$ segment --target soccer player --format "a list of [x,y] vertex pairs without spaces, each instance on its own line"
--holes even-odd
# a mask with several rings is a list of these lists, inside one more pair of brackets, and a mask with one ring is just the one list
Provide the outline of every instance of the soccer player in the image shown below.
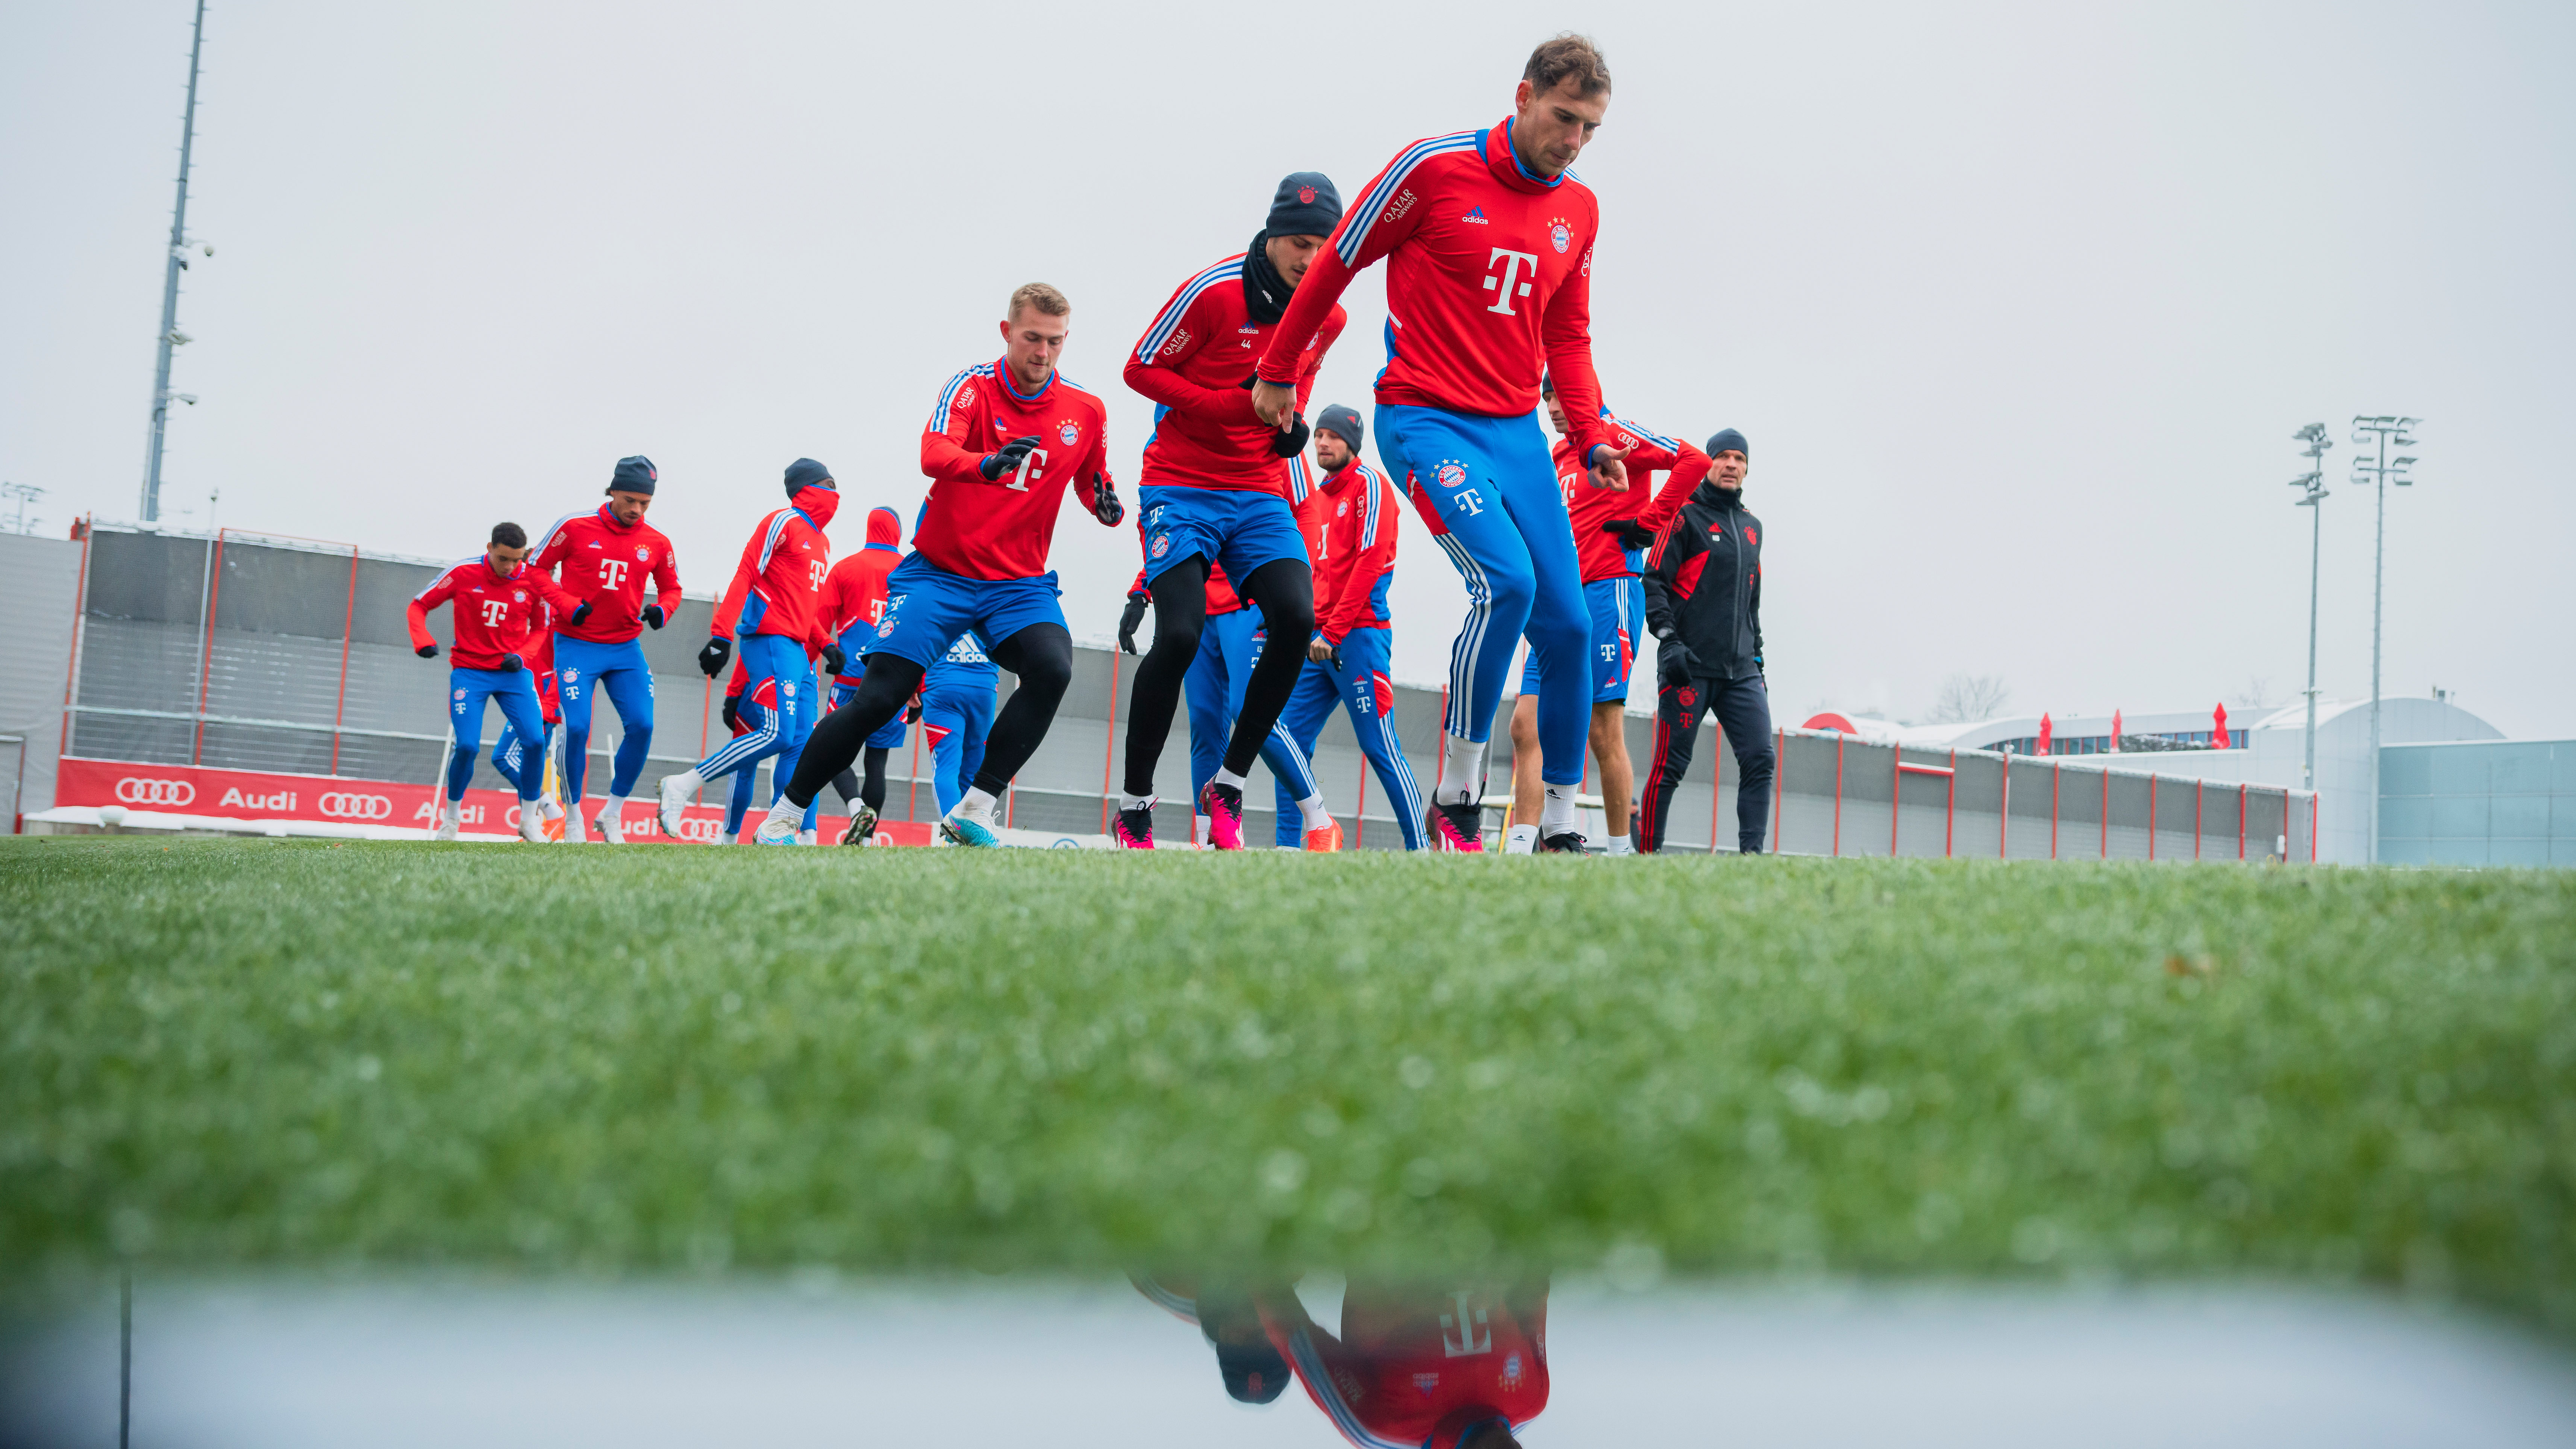
[[1053,286],[1032,282],[1013,291],[999,329],[1006,343],[1001,358],[964,369],[943,385],[921,438],[921,467],[932,483],[910,553],[889,577],[890,599],[854,698],[818,725],[784,798],[758,830],[762,842],[793,827],[794,817],[919,691],[928,668],[968,631],[991,643],[990,657],[1018,677],[1018,687],[995,719],[975,781],[940,822],[940,833],[956,845],[999,847],[993,814],[1000,794],[1042,741],[1072,674],[1072,648],[1053,571],[1043,571],[1067,485],[1103,526],[1115,527],[1125,516],[1106,468],[1105,406],[1098,397],[1059,375],[1056,364],[1069,334],[1070,302]]
[[1345,1291],[1338,1337],[1314,1322],[1289,1287],[1255,1288],[1253,1296],[1268,1335],[1316,1403],[1348,1441],[1367,1449],[1508,1449],[1518,1431],[1542,1412],[1550,1394],[1545,1332],[1548,1282],[1542,1277],[1506,1284],[1477,1284],[1443,1291],[1353,1279]]
[[943,817],[955,808],[980,769],[995,711],[999,672],[983,642],[971,631],[960,635],[943,656],[927,670],[919,697],[919,721],[933,748],[934,796]]
[[[843,663],[833,681],[829,707],[838,709],[856,695],[863,652],[884,617],[888,595],[886,579],[899,562],[900,518],[893,509],[880,506],[869,511],[866,546],[836,562],[825,581],[821,608],[827,629],[841,648]],[[909,721],[900,715],[867,739],[862,757],[864,782],[854,779],[846,768],[832,782],[853,812],[840,844],[863,845],[873,836],[886,794],[885,762],[889,751],[903,744]]]
[[[826,631],[819,604],[829,570],[829,542],[823,531],[838,508],[837,486],[826,466],[802,457],[786,468],[783,483],[791,505],[768,513],[750,535],[736,573],[713,618],[711,636],[697,658],[710,679],[723,670],[739,637],[748,681],[740,700],[746,721],[759,706],[754,731],[728,741],[695,767],[662,778],[658,817],[664,833],[677,840],[687,800],[707,781],[756,766],[761,759],[775,757],[774,780],[792,771],[814,726],[817,692],[810,656],[819,656],[829,674],[841,672],[843,653]],[[799,833],[815,829],[810,793],[799,826],[763,843],[794,844]]]
[[1589,624],[1570,524],[1534,414],[1543,370],[1556,378],[1575,429],[1575,454],[1610,488],[1624,486],[1624,454],[1601,423],[1589,338],[1589,283],[1599,215],[1593,193],[1567,170],[1602,121],[1610,98],[1610,74],[1590,40],[1568,34],[1539,45],[1526,64],[1512,114],[1490,128],[1425,139],[1404,149],[1363,191],[1298,289],[1260,362],[1252,406],[1273,426],[1293,427],[1301,358],[1295,346],[1321,324],[1356,272],[1387,259],[1388,363],[1377,379],[1375,425],[1381,456],[1405,483],[1432,536],[1458,567],[1472,602],[1452,653],[1449,713],[1431,826],[1448,849],[1481,851],[1481,792],[1487,741],[1517,635],[1530,640],[1540,671],[1538,718],[1544,786],[1541,836],[1572,833],[1586,735]]
[[[1124,364],[1126,384],[1157,404],[1155,431],[1144,449],[1138,494],[1147,581],[1156,619],[1154,643],[1134,673],[1119,831],[1128,844],[1149,844],[1155,772],[1189,668],[1199,652],[1209,571],[1220,566],[1277,639],[1300,640],[1313,630],[1314,598],[1311,568],[1291,504],[1288,460],[1303,452],[1309,430],[1298,412],[1347,317],[1327,299],[1284,342],[1281,328],[1296,288],[1342,215],[1338,193],[1321,173],[1300,172],[1282,179],[1265,223],[1245,251],[1190,275],[1164,305]],[[1240,850],[1244,776],[1270,736],[1301,668],[1301,654],[1290,648],[1266,652],[1253,667],[1217,771],[1193,803],[1210,821],[1210,844],[1219,850]],[[1278,354],[1289,407],[1273,424],[1254,412],[1246,392],[1254,360]],[[1299,785],[1311,786],[1311,770],[1300,770]]]
[[[1550,378],[1542,382],[1542,397],[1559,440],[1552,455],[1571,520],[1591,626],[1589,662],[1594,684],[1589,746],[1601,772],[1608,854],[1630,854],[1634,778],[1623,723],[1634,657],[1644,640],[1643,596],[1638,580],[1647,547],[1709,470],[1707,456],[1693,444],[1675,441],[1602,411],[1615,445],[1628,448],[1626,489],[1591,486],[1588,472],[1574,456],[1570,425]],[[1536,722],[1539,675],[1533,658],[1525,669],[1510,725],[1513,748],[1514,823],[1506,834],[1507,853],[1566,847],[1564,839],[1543,847],[1537,824],[1543,809]],[[1648,500],[1655,472],[1670,475]]]
[[1760,618],[1762,525],[1743,505],[1744,481],[1749,471],[1749,447],[1743,434],[1731,427],[1713,436],[1706,446],[1713,465],[1656,548],[1643,580],[1648,626],[1658,640],[1659,701],[1655,753],[1640,809],[1639,851],[1660,850],[1672,794],[1692,761],[1697,727],[1711,709],[1739,764],[1739,851],[1750,855],[1763,850],[1774,763]]
[[[528,539],[519,524],[504,522],[493,526],[485,553],[450,564],[413,598],[406,611],[409,634],[419,658],[436,658],[440,650],[426,624],[427,611],[451,601],[453,648],[449,691],[453,745],[448,764],[446,805],[436,830],[438,840],[456,839],[463,797],[478,755],[485,701],[490,699],[524,740],[542,740],[545,734],[540,707],[524,653],[550,605],[577,622],[588,610],[541,573],[527,567]],[[539,803],[543,773],[541,759],[531,758],[511,781],[520,795],[520,838],[535,844],[545,840]]]
[[[595,695],[605,691],[616,711],[622,731],[606,802],[597,815],[596,834],[601,843],[623,844],[622,812],[647,757],[654,727],[654,682],[639,639],[644,628],[662,629],[683,598],[670,540],[643,520],[654,498],[657,473],[649,459],[639,455],[618,460],[606,491],[609,500],[594,512],[560,518],[542,538],[533,563],[539,572],[559,576],[564,590],[592,606],[585,621],[559,626],[551,671],[559,683],[565,734],[564,781],[571,809],[566,838],[578,842],[588,837],[580,806],[585,794],[589,734]],[[648,576],[654,587],[653,602],[645,603]]]
[[515,783],[525,767],[538,771],[545,836],[551,842],[564,839],[567,818],[575,818],[545,785],[562,738],[560,696],[552,672],[554,633],[551,608],[547,610],[539,627],[521,653],[534,683],[545,733],[539,741],[524,741],[507,718],[494,744],[491,760],[498,771]]
[[1262,1406],[1277,1399],[1294,1376],[1272,1343],[1250,1295],[1231,1285],[1173,1276],[1130,1271],[1130,1281],[1144,1297],[1173,1316],[1198,1327],[1215,1354],[1222,1383],[1232,1400]]
[[[1319,620],[1304,667],[1280,721],[1303,756],[1309,758],[1336,699],[1348,714],[1355,736],[1390,800],[1408,850],[1426,849],[1425,805],[1392,721],[1391,632],[1386,598],[1396,555],[1400,505],[1391,481],[1359,459],[1365,428],[1356,410],[1337,404],[1323,408],[1313,427],[1314,456],[1324,479],[1317,490],[1319,519],[1311,535]],[[1297,844],[1288,814],[1288,787],[1280,783],[1279,846],[1290,849]]]

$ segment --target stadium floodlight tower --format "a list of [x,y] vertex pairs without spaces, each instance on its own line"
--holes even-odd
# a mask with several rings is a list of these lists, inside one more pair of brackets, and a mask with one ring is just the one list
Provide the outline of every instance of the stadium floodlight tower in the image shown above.
[[2384,582],[2385,492],[2387,485],[2412,486],[2408,471],[2416,460],[2413,456],[2389,457],[2389,448],[2418,446],[2410,431],[2419,418],[2386,415],[2354,417],[2355,448],[2375,451],[2355,457],[2352,482],[2376,488],[2376,520],[2369,746],[2371,771],[2368,787],[2370,805],[2365,862],[2376,864],[2379,826],[2380,752],[2382,738],[2381,667]]
[[2330,495],[2323,486],[2323,454],[2333,446],[2324,423],[2318,422],[2306,425],[2292,436],[2307,445],[2305,455],[2311,462],[2311,470],[2289,484],[2303,489],[2303,497],[2294,505],[2312,510],[2312,552],[2311,613],[2307,680],[2304,695],[2306,706],[2303,766],[2303,789],[2315,790],[2315,760],[2319,591],[2319,572],[2321,561],[2321,502]]
[[[176,313],[180,274],[188,265],[184,254],[193,241],[186,234],[185,221],[203,33],[204,0],[197,0],[175,207],[165,263],[165,283],[147,450],[147,461],[140,502],[140,519],[148,524],[158,520],[164,439],[169,405],[173,400],[194,404],[194,396],[172,394],[170,384],[174,347],[191,340],[177,330]],[[212,246],[202,246],[205,256],[213,255]]]

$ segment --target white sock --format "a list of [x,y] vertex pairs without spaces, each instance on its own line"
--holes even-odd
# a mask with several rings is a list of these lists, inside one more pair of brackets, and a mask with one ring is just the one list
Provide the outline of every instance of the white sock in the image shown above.
[[1203,847],[1209,843],[1212,822],[1209,816],[1197,813],[1193,818],[1193,833],[1194,843]]
[[446,802],[444,820],[451,825],[461,824],[461,801],[451,799]]
[[1435,802],[1443,804],[1459,804],[1472,803],[1479,799],[1483,780],[1486,745],[1452,734],[1445,735],[1440,776],[1435,791]]
[[1537,836],[1537,826],[1533,824],[1514,824],[1507,829],[1504,850],[1506,854],[1533,854]]
[[1634,853],[1632,836],[1627,834],[1617,834],[1609,837],[1604,852],[1610,855],[1626,855]]
[[994,795],[971,786],[950,813],[955,818],[972,821],[990,827],[993,823],[997,801]]
[[544,797],[542,804],[543,818],[550,821],[563,819],[566,812],[558,802],[551,797]]
[[1120,811],[1141,809],[1151,809],[1158,801],[1158,796],[1140,796],[1122,793],[1120,797]]
[[1318,794],[1296,801],[1303,818],[1303,829],[1309,833],[1329,828],[1332,823],[1331,817],[1325,806],[1322,795]]
[[610,795],[596,817],[604,832],[618,824],[622,817],[622,810],[628,797]]
[[1575,831],[1577,817],[1576,797],[1579,787],[1548,784],[1544,786],[1544,798],[1538,827],[1542,836],[1551,836]]
[[1222,767],[1213,775],[1211,783],[1224,785],[1240,791],[1244,789],[1247,782],[1245,776],[1227,770]]
[[801,831],[802,821],[806,807],[795,804],[792,800],[782,795],[768,810],[768,819],[789,824],[792,829]]
[[693,767],[670,777],[666,777],[661,786],[662,791],[666,798],[672,795],[693,795],[704,786],[704,779]]

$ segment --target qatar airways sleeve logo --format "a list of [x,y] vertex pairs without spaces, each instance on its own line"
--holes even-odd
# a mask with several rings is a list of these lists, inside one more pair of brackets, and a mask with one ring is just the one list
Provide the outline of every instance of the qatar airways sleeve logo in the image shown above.
[[[1520,278],[1535,273],[1538,259],[1535,254],[1495,246],[1488,261],[1489,270],[1482,283],[1484,289],[1496,293],[1496,300],[1485,310],[1504,315],[1517,315],[1512,303],[1515,298],[1531,295],[1532,284]],[[1491,269],[1498,261],[1501,265],[1500,276],[1495,275]]]

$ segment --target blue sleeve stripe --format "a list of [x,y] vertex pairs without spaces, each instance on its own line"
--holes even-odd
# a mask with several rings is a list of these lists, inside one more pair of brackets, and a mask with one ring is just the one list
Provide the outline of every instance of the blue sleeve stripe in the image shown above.
[[1189,279],[1155,319],[1140,343],[1136,355],[1137,360],[1150,364],[1178,327],[1182,318],[1201,293],[1213,285],[1226,280],[1241,280],[1242,255],[1238,254],[1211,266]]
[[781,509],[772,514],[765,524],[766,535],[758,557],[756,574],[765,575],[773,552],[781,538],[789,518],[796,512],[792,509]]
[[1317,1352],[1307,1329],[1299,1326],[1291,1336],[1292,1359],[1297,1369],[1335,1426],[1349,1441],[1366,1449],[1418,1449],[1373,1435],[1365,1426],[1346,1399]]
[[1679,453],[1679,444],[1635,422],[1612,415],[1605,406],[1600,412],[1603,420],[1651,442],[1668,451]]
[[992,376],[991,364],[980,364],[964,370],[953,376],[941,391],[930,419],[929,431],[945,433],[949,424],[951,404],[957,390],[971,378]]
[[1361,206],[1347,217],[1335,249],[1346,266],[1354,268],[1369,231],[1412,171],[1433,155],[1464,150],[1481,150],[1484,133],[1481,129],[1450,134],[1417,142],[1400,155],[1363,197]]
[[414,597],[418,599],[425,596],[432,590],[448,580],[457,570],[482,561],[482,556],[478,555],[457,560],[443,569]]

